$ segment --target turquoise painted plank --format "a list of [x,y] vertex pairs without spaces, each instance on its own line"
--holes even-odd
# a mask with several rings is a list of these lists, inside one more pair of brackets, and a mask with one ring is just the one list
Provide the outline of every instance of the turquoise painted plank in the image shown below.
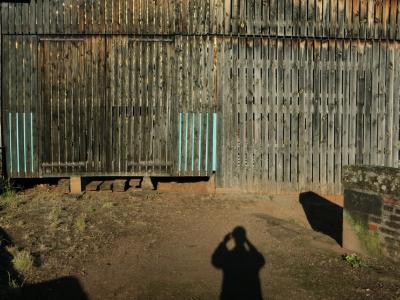
[[17,165],[17,172],[19,175],[20,171],[20,165],[19,148],[19,123],[19,115],[20,114],[16,113],[16,147]]
[[212,156],[213,154],[212,163],[212,171],[216,171],[217,167],[217,113],[213,113],[213,151]]
[[181,151],[182,143],[182,113],[179,113],[179,117],[178,134],[178,171],[180,174],[181,170],[181,163],[182,163],[181,159],[182,149]]
[[188,155],[188,113],[186,113],[185,116],[185,148],[185,160],[184,171],[187,172]]
[[10,167],[9,172],[12,173],[13,171],[13,156],[12,139],[12,130],[11,132],[12,124],[12,115],[10,111],[9,116],[9,155],[10,157],[9,161],[10,161],[9,165]]
[[206,140],[205,161],[205,170],[207,173],[208,169],[208,144],[209,128],[209,114],[207,111],[206,116]]
[[33,114],[31,111],[30,116],[30,133],[31,149],[31,172],[34,173],[34,164],[33,153],[34,149],[33,132]]
[[194,170],[195,154],[194,148],[195,144],[194,145],[195,140],[194,136],[195,130],[195,113],[192,113],[192,152],[191,154],[192,158],[192,162],[191,167],[192,173]]
[[198,148],[198,153],[199,158],[198,167],[198,171],[201,171],[201,156],[202,138],[202,114],[200,111],[199,116],[199,131]]
[[27,173],[27,169],[26,158],[27,158],[26,151],[26,114],[24,111],[23,116],[23,142],[24,164],[24,172]]

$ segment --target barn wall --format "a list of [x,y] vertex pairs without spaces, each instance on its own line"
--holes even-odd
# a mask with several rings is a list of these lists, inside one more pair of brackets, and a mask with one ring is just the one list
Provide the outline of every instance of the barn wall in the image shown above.
[[47,0],[32,0],[27,3],[1,3],[1,12],[3,33],[12,34],[165,34],[229,34],[279,36],[350,38],[400,39],[399,14],[400,8],[397,0],[381,0],[377,1],[367,0],[328,0],[324,1],[310,0],[150,0],[64,0],[57,1]]
[[42,1],[26,3],[1,3],[2,49],[2,129],[8,175],[12,177],[34,177],[84,175],[108,175],[127,176],[140,175],[207,176],[216,170],[218,187],[271,192],[312,190],[327,193],[341,193],[341,168],[350,164],[361,164],[399,167],[400,145],[399,117],[400,51],[397,1],[241,1],[185,1]]

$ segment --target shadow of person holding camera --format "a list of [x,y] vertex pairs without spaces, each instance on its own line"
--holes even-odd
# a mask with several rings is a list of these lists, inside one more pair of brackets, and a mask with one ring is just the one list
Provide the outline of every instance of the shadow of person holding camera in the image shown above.
[[[265,260],[263,256],[247,238],[246,231],[242,226],[237,226],[232,232],[227,234],[224,239],[215,250],[212,256],[212,266],[223,271],[223,279],[220,297],[221,300],[234,299],[259,300],[263,299],[262,294],[259,273],[261,269],[265,264]],[[235,244],[232,249],[228,249],[228,243],[232,238]]]

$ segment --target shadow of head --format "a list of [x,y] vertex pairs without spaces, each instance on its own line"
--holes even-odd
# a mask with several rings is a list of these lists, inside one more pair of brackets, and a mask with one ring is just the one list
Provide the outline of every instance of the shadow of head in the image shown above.
[[236,246],[239,246],[244,245],[247,238],[246,235],[246,230],[241,226],[236,226],[232,232],[232,238],[234,239]]
[[336,204],[326,199],[315,193],[311,192],[308,192],[300,194],[300,202],[306,215],[308,221],[313,230],[323,233],[329,236],[335,240],[340,245],[342,245],[343,217],[343,208]]

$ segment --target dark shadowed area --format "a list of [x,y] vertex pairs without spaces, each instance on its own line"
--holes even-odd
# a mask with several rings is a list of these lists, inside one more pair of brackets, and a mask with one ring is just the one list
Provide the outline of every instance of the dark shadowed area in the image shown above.
[[[40,283],[32,284],[26,283],[23,276],[13,267],[12,261],[13,257],[6,248],[14,245],[10,236],[1,227],[0,229],[0,298],[2,300],[85,300],[89,300],[78,279],[74,277],[65,277]],[[11,288],[12,283],[20,288]]]
[[343,208],[335,204],[315,193],[312,192],[300,193],[300,202],[303,207],[305,213],[309,223],[314,230],[325,234],[333,238],[340,245],[342,245],[343,214]]

